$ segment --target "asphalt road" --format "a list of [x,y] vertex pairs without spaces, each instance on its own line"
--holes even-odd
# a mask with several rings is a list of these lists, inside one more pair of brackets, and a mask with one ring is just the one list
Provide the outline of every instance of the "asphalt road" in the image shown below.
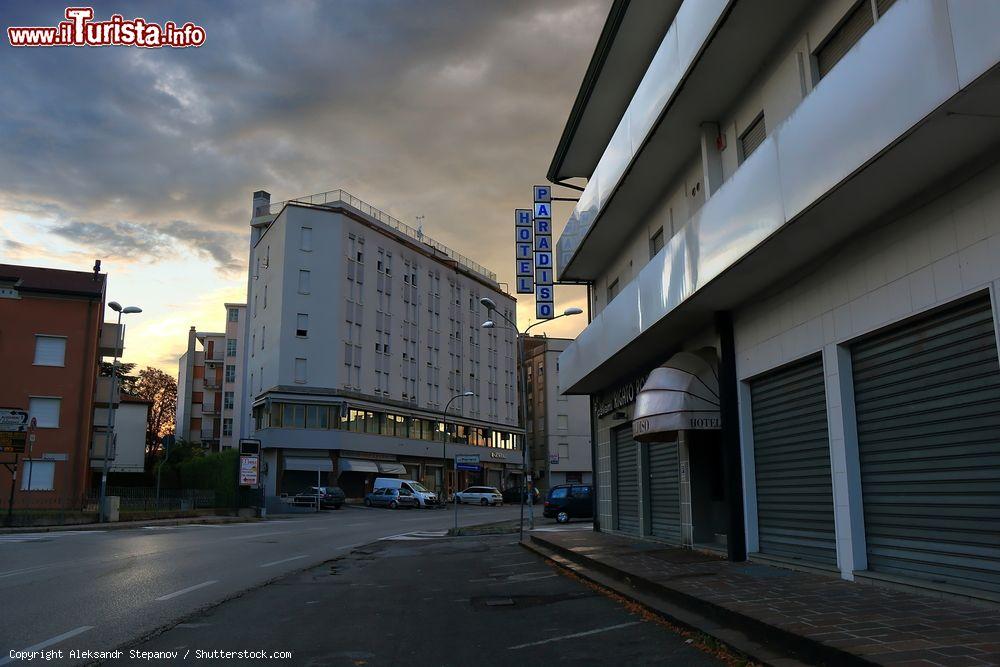
[[[453,524],[452,510],[395,510],[346,507],[342,510],[248,523],[162,527],[127,530],[63,532],[0,535],[0,666],[11,662],[9,650],[79,649],[106,650],[131,642],[198,609],[236,595],[285,574],[322,563],[357,546],[404,532],[444,530]],[[472,525],[515,518],[519,513],[519,506],[492,508],[461,506],[460,525]]]
[[[254,663],[345,666],[420,665],[484,666],[569,664],[576,665],[680,665],[698,667],[723,663],[686,643],[685,639],[644,616],[633,614],[624,606],[545,563],[542,558],[518,546],[512,536],[441,538],[417,535],[374,543],[354,550],[316,568],[294,574],[188,618],[171,629],[132,648],[145,653],[108,662],[112,665],[148,664],[156,658],[194,664],[214,662],[226,655],[212,652],[233,651],[228,659],[240,659],[239,651],[266,653]],[[210,657],[197,659],[201,650]]]

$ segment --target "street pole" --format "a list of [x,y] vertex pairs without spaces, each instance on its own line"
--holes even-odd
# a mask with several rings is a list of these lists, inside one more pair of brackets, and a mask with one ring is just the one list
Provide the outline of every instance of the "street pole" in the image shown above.
[[16,486],[19,454],[15,451],[15,457],[12,471],[12,480],[9,498],[7,517],[7,521],[6,522],[8,526],[12,525],[12,515],[14,495]]
[[106,504],[106,493],[109,457],[115,416],[113,407],[117,381],[117,367],[118,359],[123,343],[124,332],[121,326],[122,311],[119,309],[116,328],[117,339],[115,345],[115,352],[111,368],[111,378],[109,385],[107,427],[105,449],[103,460],[101,484],[99,498],[99,518],[102,523],[107,521]]
[[[452,402],[459,398],[474,396],[474,392],[462,392],[464,393],[452,396],[446,404],[442,414],[443,433],[442,438],[442,489],[440,501],[444,503],[444,491],[446,487],[447,469],[446,447],[447,441],[447,421],[448,411]],[[456,534],[458,529],[458,504],[457,499],[454,501],[455,507],[455,528]],[[457,488],[457,464],[455,467],[456,486]]]
[[33,444],[35,440],[35,430],[37,423],[36,417],[32,417],[29,426],[27,438],[28,440],[28,471],[27,490],[30,492],[32,488],[33,460]]
[[[170,451],[170,447],[165,447],[165,457],[160,462],[158,466],[157,473],[156,498],[156,509],[158,513],[160,509],[160,496],[161,482],[162,468],[169,458]],[[161,447],[162,445],[162,439],[161,441]]]

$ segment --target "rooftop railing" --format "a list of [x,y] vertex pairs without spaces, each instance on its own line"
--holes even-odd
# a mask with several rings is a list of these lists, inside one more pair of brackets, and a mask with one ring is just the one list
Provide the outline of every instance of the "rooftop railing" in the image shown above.
[[331,191],[296,198],[285,201],[271,203],[268,211],[269,215],[277,215],[287,203],[297,203],[318,206],[328,206],[334,204],[347,204],[408,237],[425,245],[456,262],[460,265],[494,282],[498,281],[496,274],[474,261],[427,236],[420,230],[414,228],[343,190],[339,189]]

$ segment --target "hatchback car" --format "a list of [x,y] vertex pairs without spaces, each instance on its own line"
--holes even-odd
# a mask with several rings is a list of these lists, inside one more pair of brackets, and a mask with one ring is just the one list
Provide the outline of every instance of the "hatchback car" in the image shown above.
[[368,494],[365,498],[364,504],[369,507],[377,506],[386,507],[392,509],[405,508],[412,509],[418,505],[416,498],[407,489],[389,489],[377,489]]
[[551,488],[544,504],[543,515],[548,518],[555,518],[558,523],[567,523],[572,518],[593,518],[593,489],[591,485],[585,484],[573,484],[571,485],[560,485]]
[[495,506],[503,503],[503,497],[499,490],[493,487],[477,486],[473,486],[455,494],[455,502],[461,504],[471,503],[475,504]]
[[317,487],[313,486],[306,489],[297,494],[293,498],[293,504],[299,506],[316,506],[318,496],[320,508],[332,508],[338,510],[343,506],[346,496],[342,489],[338,487]]

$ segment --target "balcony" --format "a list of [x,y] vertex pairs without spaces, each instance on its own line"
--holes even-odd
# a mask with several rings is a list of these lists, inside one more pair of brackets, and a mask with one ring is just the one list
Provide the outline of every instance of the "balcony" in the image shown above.
[[[99,376],[97,379],[94,400],[95,405],[107,406],[111,389],[111,377],[105,377]],[[120,398],[120,391],[116,391],[114,398],[113,403],[117,404]]]
[[[993,117],[1000,106],[1000,43],[991,36],[1000,22],[1000,4],[944,3],[933,0],[901,0],[855,46],[638,275],[593,321],[560,357],[560,385],[565,393],[592,393],[625,373],[652,363],[663,350],[675,345],[693,330],[711,325],[712,312],[732,308],[779,280],[792,274],[888,213],[952,175],[972,169],[1000,139],[1000,126]],[[587,246],[594,245],[599,237],[591,231]]]
[[202,415],[214,415],[219,414],[220,410],[218,407],[213,404],[205,403],[201,404],[202,410]]
[[106,322],[102,324],[101,329],[98,346],[98,355],[106,357],[113,357],[117,354],[120,357],[122,353],[123,342],[121,338],[122,327],[115,323],[110,323]]

